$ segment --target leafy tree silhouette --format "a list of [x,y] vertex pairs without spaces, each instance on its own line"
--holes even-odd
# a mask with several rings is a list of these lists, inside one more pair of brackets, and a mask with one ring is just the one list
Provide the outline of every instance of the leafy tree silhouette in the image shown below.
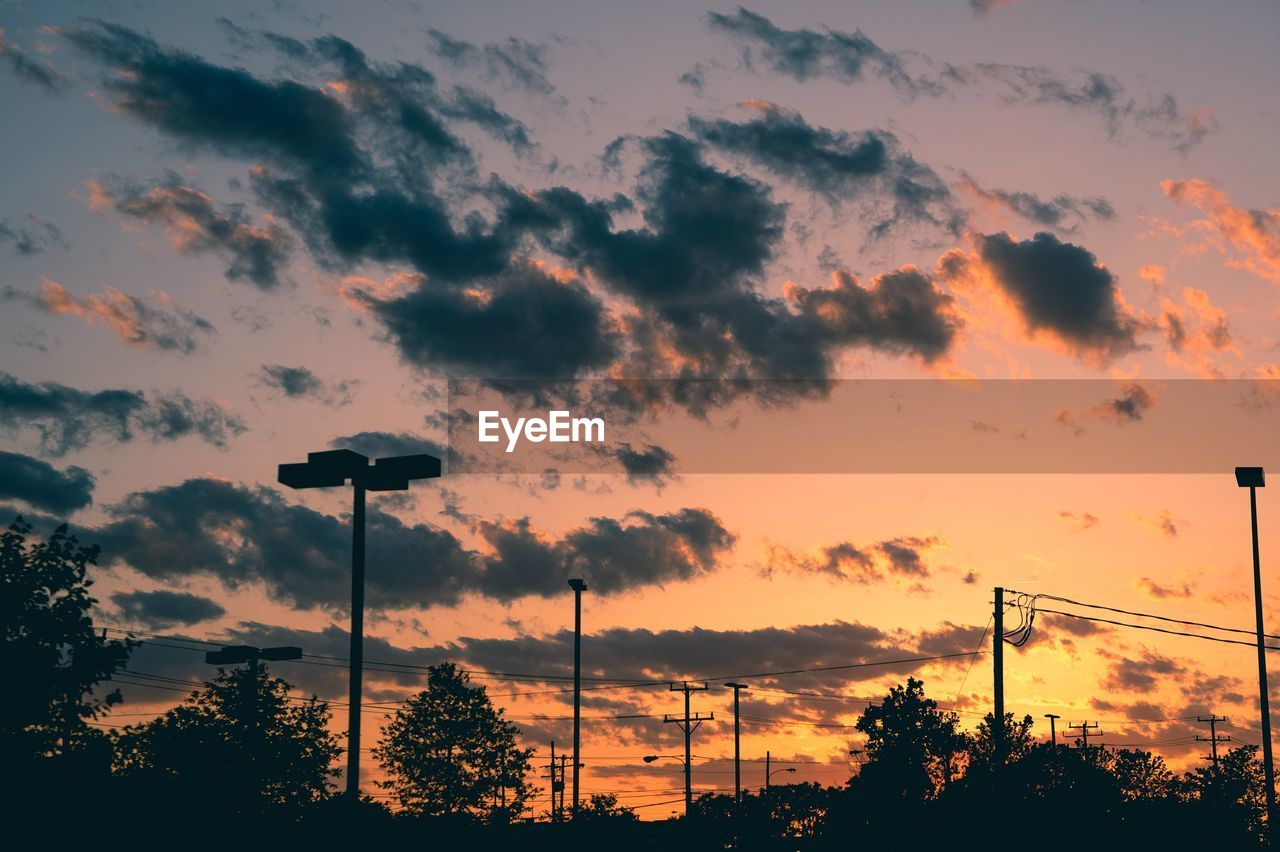
[[5,660],[6,676],[21,687],[9,690],[0,706],[0,758],[8,768],[22,767],[29,780],[51,774],[103,772],[110,767],[110,744],[102,732],[86,723],[103,715],[122,699],[117,689],[98,696],[96,687],[124,666],[135,642],[109,640],[94,630],[90,612],[96,601],[89,593],[88,565],[95,564],[100,548],[82,546],[63,524],[44,542],[27,542],[33,528],[19,516],[0,538],[0,659]]
[[217,676],[179,705],[146,724],[125,728],[117,738],[116,768],[121,777],[156,797],[200,802],[209,808],[249,815],[269,812],[274,816],[289,815],[330,796],[331,782],[338,772],[330,766],[341,753],[336,736],[327,729],[331,714],[327,703],[313,698],[299,703],[290,697],[291,686],[284,680],[271,677],[261,664],[232,670],[219,670]]
[[619,805],[618,795],[606,793],[597,793],[591,795],[587,802],[581,806],[575,822],[601,823],[614,821],[635,822],[639,819],[633,810]]
[[469,677],[450,662],[428,668],[427,688],[410,698],[385,727],[374,755],[390,778],[378,784],[391,793],[405,811],[417,815],[479,818],[492,823],[510,822],[521,814],[532,791],[525,782],[532,750],[517,746],[518,727],[503,718],[503,710],[494,708],[483,686],[471,686]]
[[858,777],[860,788],[874,790],[877,796],[915,804],[932,799],[956,777],[966,743],[957,714],[940,710],[934,700],[925,697],[922,681],[909,677],[906,684],[893,687],[880,705],[871,705],[857,720],[855,728],[866,736],[865,752],[867,760]]

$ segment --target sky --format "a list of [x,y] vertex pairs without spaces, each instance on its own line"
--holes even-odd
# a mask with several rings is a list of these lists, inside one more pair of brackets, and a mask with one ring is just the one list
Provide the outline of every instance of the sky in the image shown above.
[[[476,674],[543,760],[571,738],[564,684],[485,673],[571,674],[572,576],[585,577],[583,662],[588,679],[651,679],[647,687],[594,689],[584,694],[583,792],[619,792],[647,818],[665,816],[680,765],[639,759],[680,750],[665,681],[811,670],[756,678],[743,698],[745,783],[760,787],[764,752],[800,779],[839,784],[856,768],[856,714],[909,674],[971,728],[991,706],[990,619],[993,586],[1245,629],[1252,624],[1248,502],[1230,467],[1270,461],[1280,363],[1280,180],[1274,167],[1280,9],[1270,2],[1030,0],[692,5],[684,3],[37,3],[0,1],[0,163],[0,508],[46,530],[62,520],[103,550],[94,577],[100,624],[206,643],[300,644],[308,654],[346,657],[349,492],[277,486],[275,466],[323,449],[447,455],[446,476],[370,500],[366,658],[391,670],[367,673],[366,742],[430,664],[450,658]],[[1250,650],[1040,612],[1027,645],[1007,653],[1006,706],[1015,713],[1101,723],[1109,744],[1146,744],[1181,770],[1198,764],[1196,714],[1223,713],[1236,740],[1257,743],[1257,678]],[[554,380],[558,394],[604,413],[614,439],[575,458],[521,454],[490,467],[473,457],[467,393],[530,408],[517,380]],[[145,721],[209,674],[197,651],[142,645],[114,725]],[[713,681],[694,708],[717,716],[694,735],[696,789],[731,788],[731,693]],[[900,396],[917,387],[998,389],[1010,407],[987,410],[989,396],[917,406],[950,422],[907,422]],[[343,669],[280,663],[298,693],[345,700]],[[1272,559],[1280,518],[1266,488],[1258,494],[1266,608],[1280,605]],[[1043,609],[1102,612],[1039,598]]]

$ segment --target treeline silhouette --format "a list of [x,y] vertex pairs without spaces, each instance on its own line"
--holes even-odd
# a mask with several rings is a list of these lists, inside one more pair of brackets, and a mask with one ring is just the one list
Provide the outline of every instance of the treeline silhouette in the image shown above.
[[991,714],[972,732],[925,695],[923,683],[911,677],[861,714],[855,728],[865,737],[857,770],[844,785],[789,784],[733,795],[701,794],[688,815],[658,823],[641,821],[613,795],[597,794],[584,803],[576,819],[532,821],[531,750],[519,745],[519,730],[462,671],[449,662],[429,669],[426,688],[409,698],[384,727],[372,755],[385,772],[381,800],[349,801],[336,793],[341,740],[331,730],[328,703],[294,697],[291,686],[258,663],[219,672],[176,706],[152,720],[119,728],[106,724],[121,695],[110,687],[112,675],[125,669],[134,642],[109,640],[94,628],[87,570],[99,553],[60,528],[44,541],[30,541],[31,527],[19,519],[0,538],[2,655],[12,680],[0,707],[1,758],[15,783],[5,797],[11,830],[54,832],[83,842],[114,836],[154,845],[164,841],[198,846],[347,840],[379,844],[553,847],[795,849],[916,849],[933,846],[1041,849],[1206,844],[1217,850],[1265,845],[1261,766],[1251,745],[1232,749],[1215,762],[1178,775],[1156,754],[1142,750],[1045,743],[1032,737],[1032,718],[1006,715],[1006,760],[997,763]]

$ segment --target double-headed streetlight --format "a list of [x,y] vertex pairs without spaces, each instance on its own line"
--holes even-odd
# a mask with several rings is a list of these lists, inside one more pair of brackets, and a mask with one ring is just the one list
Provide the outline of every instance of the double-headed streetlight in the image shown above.
[[352,541],[352,588],[351,603],[348,759],[346,793],[353,802],[359,795],[359,773],[365,555],[365,513],[366,491],[388,491],[407,490],[410,481],[441,476],[441,460],[433,455],[421,454],[377,459],[371,466],[368,457],[350,450],[340,449],[309,453],[307,463],[279,464],[278,482],[292,488],[298,489],[342,486],[349,482],[353,488]]
[[1272,758],[1271,723],[1269,708],[1269,691],[1265,652],[1266,654],[1256,498],[1256,490],[1265,486],[1264,470],[1260,467],[1237,467],[1234,472],[1239,487],[1249,489],[1252,539],[1252,547],[1260,700],[1261,729],[1267,822],[1270,829],[1275,813],[1275,782]]

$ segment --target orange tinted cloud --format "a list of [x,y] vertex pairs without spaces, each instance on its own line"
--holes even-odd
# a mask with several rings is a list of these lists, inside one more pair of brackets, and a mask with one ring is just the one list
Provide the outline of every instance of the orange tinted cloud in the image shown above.
[[1247,270],[1265,279],[1280,282],[1280,210],[1272,209],[1252,210],[1232,205],[1226,193],[1201,179],[1163,181],[1161,187],[1166,196],[1181,205],[1190,205],[1205,214],[1204,218],[1192,222],[1190,227],[1205,234],[1210,244],[1224,254],[1235,254],[1227,261],[1229,266]]
[[214,333],[214,327],[206,320],[177,306],[168,294],[151,290],[146,299],[128,295],[112,287],[78,297],[58,282],[42,278],[40,293],[26,293],[10,289],[5,291],[4,298],[24,300],[49,313],[82,318],[89,326],[101,321],[122,341],[141,348],[156,348],[189,354],[199,349],[203,337]]

